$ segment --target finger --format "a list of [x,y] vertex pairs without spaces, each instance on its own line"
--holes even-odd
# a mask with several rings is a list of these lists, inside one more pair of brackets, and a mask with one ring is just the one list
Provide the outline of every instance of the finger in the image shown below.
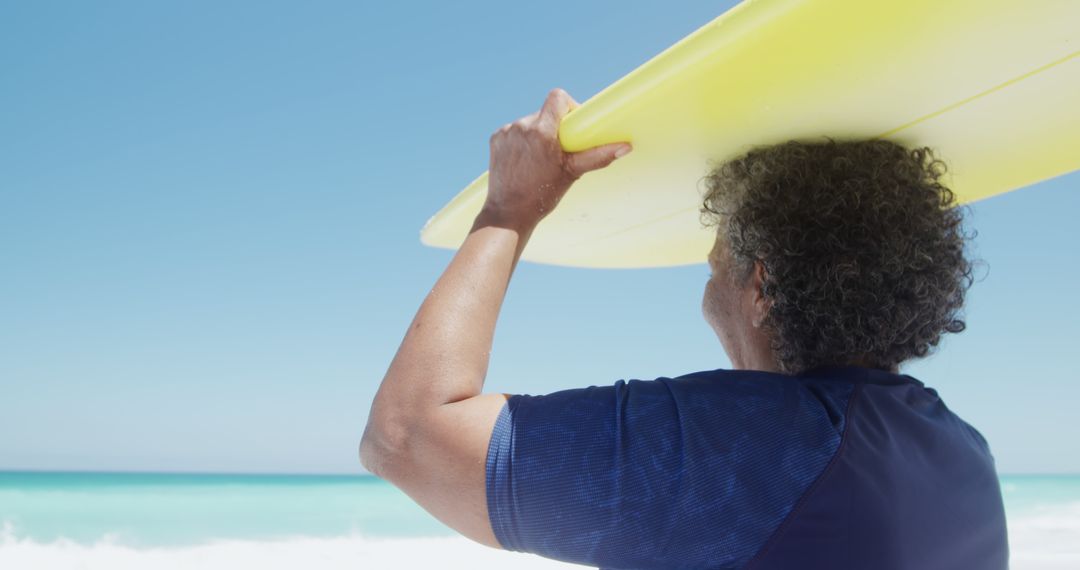
[[538,120],[539,113],[534,113],[529,115],[522,117],[518,119],[511,124],[512,126],[523,127],[527,127],[531,126],[534,122]]
[[628,143],[613,143],[570,154],[567,157],[567,167],[573,177],[577,178],[587,172],[605,167],[618,158],[631,151],[633,147]]
[[539,116],[541,120],[551,121],[557,125],[569,110],[572,99],[565,91],[560,88],[556,88],[550,91],[540,111]]

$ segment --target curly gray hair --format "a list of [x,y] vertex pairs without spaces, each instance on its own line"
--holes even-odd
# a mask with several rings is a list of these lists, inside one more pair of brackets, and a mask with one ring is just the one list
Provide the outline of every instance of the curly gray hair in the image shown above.
[[956,207],[954,193],[940,182],[946,166],[927,147],[911,150],[886,140],[828,141],[824,142],[791,142],[760,148],[713,168],[705,178],[707,189],[702,208],[703,222],[714,226],[729,247],[742,283],[749,277],[756,259],[763,263],[766,275],[763,292],[772,305],[763,323],[781,371],[794,374],[817,366],[851,364],[890,369],[909,359],[927,355],[945,333],[959,333],[966,328],[960,314],[967,289],[971,286],[973,264],[964,254],[968,237],[963,230],[963,208]]

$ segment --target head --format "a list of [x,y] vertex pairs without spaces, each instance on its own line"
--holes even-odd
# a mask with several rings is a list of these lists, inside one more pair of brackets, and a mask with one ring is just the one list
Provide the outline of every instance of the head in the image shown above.
[[952,191],[941,182],[946,166],[927,148],[910,150],[887,140],[833,141],[819,142],[790,142],[758,149],[713,168],[705,178],[707,188],[702,210],[704,222],[717,228],[717,237],[709,258],[711,273],[703,300],[703,311],[736,368],[769,370],[792,374],[822,365],[855,365],[898,371],[902,362],[928,355],[944,333],[958,333],[966,327],[961,315],[965,293],[972,283],[972,263],[965,257],[964,209],[957,207]]

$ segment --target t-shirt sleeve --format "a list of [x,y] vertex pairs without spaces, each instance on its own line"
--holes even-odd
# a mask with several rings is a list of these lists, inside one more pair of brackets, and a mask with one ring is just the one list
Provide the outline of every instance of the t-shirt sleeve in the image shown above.
[[[618,381],[613,385],[566,390],[543,395],[516,395],[509,397],[494,426],[486,460],[486,488],[489,516],[496,537],[504,549],[534,553],[553,559],[608,568],[661,568],[679,565],[741,566],[761,547],[836,449],[840,436],[821,414],[812,414],[804,397],[773,384],[731,382],[705,399],[678,390],[667,379]],[[803,430],[799,436],[791,436],[792,429]],[[811,417],[812,426],[798,418]]]
[[[509,398],[494,427],[487,457],[486,478],[489,514],[496,537],[505,549],[537,553],[550,558],[594,565],[612,565],[614,553],[607,552],[612,536],[624,531],[627,521],[622,517],[634,512],[633,503],[646,498],[640,495],[646,489],[626,489],[626,446],[664,445],[663,438],[650,438],[650,442],[630,442],[619,436],[628,434],[623,424],[628,395],[624,380],[614,385],[567,390],[539,396],[515,395]],[[670,414],[670,404],[656,402],[657,413]],[[664,453],[657,453],[653,460],[664,461]]]

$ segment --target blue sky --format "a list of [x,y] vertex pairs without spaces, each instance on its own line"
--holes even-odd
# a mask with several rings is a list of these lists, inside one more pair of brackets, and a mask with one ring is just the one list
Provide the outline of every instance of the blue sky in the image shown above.
[[[355,452],[375,390],[413,314],[452,254],[419,245],[418,230],[431,214],[487,167],[488,136],[501,125],[538,109],[549,89],[561,86],[581,102],[724,11],[731,3],[687,1],[674,10],[659,3],[598,2],[539,5],[522,3],[166,2],[8,2],[0,6],[0,456],[0,468],[213,471],[360,472]],[[1080,172],[975,204],[969,224],[979,232],[974,253],[989,262],[989,273],[969,293],[967,332],[946,339],[937,355],[903,369],[938,390],[948,405],[987,436],[1001,472],[1080,472],[1080,430],[1074,421],[1080,390],[1073,362],[1080,308],[1076,295]],[[657,270],[599,271],[521,264],[499,322],[487,390],[534,393],[730,366],[699,310],[706,265]]]

